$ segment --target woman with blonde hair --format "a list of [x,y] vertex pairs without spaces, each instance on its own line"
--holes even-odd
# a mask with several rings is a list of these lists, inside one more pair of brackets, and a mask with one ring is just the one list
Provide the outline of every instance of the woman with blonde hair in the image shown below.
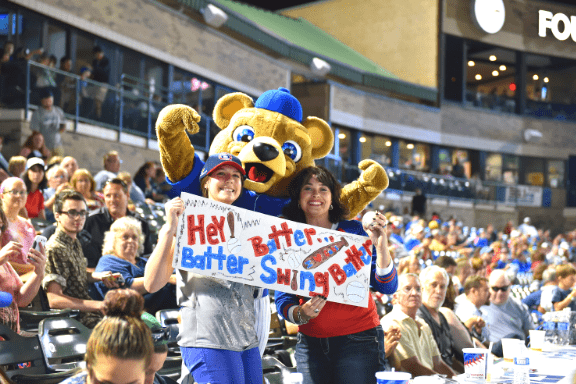
[[90,172],[86,168],[82,168],[75,171],[70,181],[72,188],[81,194],[85,198],[87,205],[89,211],[93,211],[105,206],[103,194],[96,191],[96,183]]
[[21,177],[21,175],[25,172],[26,168],[26,163],[27,159],[23,156],[12,156],[9,161],[9,165],[8,169],[9,173],[16,177]]

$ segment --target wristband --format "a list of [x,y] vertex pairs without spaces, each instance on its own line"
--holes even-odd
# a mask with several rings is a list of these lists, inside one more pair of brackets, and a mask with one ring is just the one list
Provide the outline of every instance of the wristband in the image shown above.
[[297,317],[298,325],[302,325],[306,324],[311,320],[309,319],[305,321],[303,320],[301,315],[302,309],[301,305],[300,307],[299,305],[299,311],[298,309]]

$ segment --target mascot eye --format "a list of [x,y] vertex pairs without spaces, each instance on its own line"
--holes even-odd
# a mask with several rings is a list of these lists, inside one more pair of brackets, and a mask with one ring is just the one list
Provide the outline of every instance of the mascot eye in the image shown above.
[[251,142],[254,138],[255,132],[253,128],[247,125],[241,125],[234,130],[232,139],[235,141]]
[[291,158],[294,162],[298,162],[302,157],[302,151],[300,146],[295,142],[290,140],[290,141],[285,142],[282,147],[284,154]]

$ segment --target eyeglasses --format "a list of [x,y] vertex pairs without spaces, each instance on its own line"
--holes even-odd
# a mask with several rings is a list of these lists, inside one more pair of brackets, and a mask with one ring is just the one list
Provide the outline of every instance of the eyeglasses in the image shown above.
[[83,217],[87,217],[89,213],[89,212],[85,210],[79,211],[74,210],[71,210],[67,211],[61,211],[60,213],[68,215],[71,218]]
[[490,288],[495,292],[501,291],[504,292],[508,290],[509,286],[496,287],[494,286]]
[[27,195],[27,191],[23,190],[9,190],[11,191],[7,191],[3,192],[6,193],[10,194],[14,196],[25,196]]
[[51,177],[54,179],[58,178],[60,179],[64,179],[67,177],[64,175],[55,175]]

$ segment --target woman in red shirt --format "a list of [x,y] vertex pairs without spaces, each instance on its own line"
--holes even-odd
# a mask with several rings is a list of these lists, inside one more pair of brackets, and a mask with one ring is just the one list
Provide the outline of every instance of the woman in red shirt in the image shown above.
[[46,187],[47,183],[44,170],[44,161],[39,158],[31,158],[27,160],[26,171],[23,176],[23,177],[28,193],[25,207],[29,218],[38,218],[46,220],[46,216],[44,210],[44,199],[42,191]]

